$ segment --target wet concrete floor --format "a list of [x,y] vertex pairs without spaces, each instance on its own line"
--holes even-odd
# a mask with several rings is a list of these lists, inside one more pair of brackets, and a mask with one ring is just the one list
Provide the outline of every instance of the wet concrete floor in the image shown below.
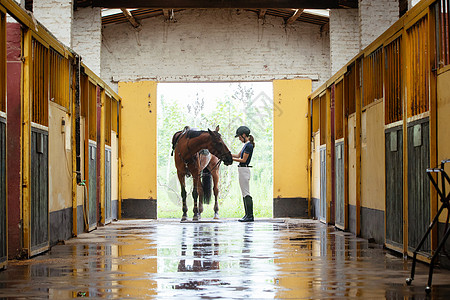
[[428,266],[419,262],[413,286],[407,286],[404,279],[409,277],[411,260],[406,261],[381,247],[347,233],[336,230],[332,227],[311,220],[273,219],[243,224],[233,220],[224,220],[217,222],[181,223],[177,220],[128,220],[116,222],[53,247],[49,252],[26,261],[10,261],[7,270],[0,272],[0,298],[50,299],[64,299],[76,297],[133,299],[137,298],[236,299],[244,298],[327,299],[364,298],[371,299],[450,299],[450,270],[435,269],[432,292],[427,298],[424,290],[428,274]]

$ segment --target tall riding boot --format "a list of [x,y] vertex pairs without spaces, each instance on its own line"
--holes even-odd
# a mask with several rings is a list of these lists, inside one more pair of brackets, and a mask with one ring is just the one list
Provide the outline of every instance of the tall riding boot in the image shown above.
[[238,220],[238,221],[243,222],[246,220],[248,214],[248,210],[246,202],[244,197],[243,199],[244,206],[245,212],[245,213],[244,217]]
[[249,195],[248,195],[244,197],[244,201],[246,208],[246,212],[247,212],[246,216],[242,219],[242,222],[252,222],[254,221],[253,210],[253,204],[252,197]]

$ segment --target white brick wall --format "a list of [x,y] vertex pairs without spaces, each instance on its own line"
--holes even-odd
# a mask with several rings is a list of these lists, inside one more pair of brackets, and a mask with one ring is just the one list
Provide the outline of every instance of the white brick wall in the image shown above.
[[365,48],[392,25],[399,17],[399,5],[398,0],[359,0],[359,13],[361,33],[361,49]]
[[73,9],[72,0],[33,0],[33,13],[36,19],[44,26],[60,41],[67,46],[71,48],[72,21],[73,13]]
[[226,9],[212,9],[204,10],[198,9],[180,12],[175,14],[176,23],[167,23],[162,16],[141,20],[142,31],[138,33],[128,24],[111,25],[104,28],[101,67],[103,80],[112,86],[119,81],[140,80],[156,80],[161,82],[202,81],[261,81],[284,78],[307,77],[313,79],[313,89],[315,89],[330,76],[330,52],[328,31],[322,33],[320,26],[299,22],[285,28],[283,19],[267,16],[264,25],[259,25],[256,13]]
[[359,16],[358,9],[332,9],[330,12],[330,46],[331,68],[331,74],[334,74],[338,71],[360,51],[360,37]]
[[76,52],[82,56],[82,61],[93,71],[100,76],[101,74],[100,64],[101,58],[101,38],[102,34],[101,21],[101,8],[79,8],[74,12],[74,16],[72,32],[72,47]]

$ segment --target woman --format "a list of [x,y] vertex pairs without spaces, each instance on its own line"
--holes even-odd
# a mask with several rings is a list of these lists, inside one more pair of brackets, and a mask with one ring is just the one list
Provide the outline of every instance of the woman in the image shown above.
[[235,137],[239,137],[239,139],[244,145],[242,149],[239,154],[233,154],[232,156],[234,161],[239,162],[238,168],[239,174],[239,181],[244,203],[245,212],[245,216],[241,219],[238,220],[241,222],[254,222],[253,209],[253,202],[250,193],[249,185],[251,176],[250,175],[250,170],[251,166],[249,166],[252,156],[253,150],[255,145],[253,136],[250,133],[250,129],[245,126],[240,126],[236,131]]

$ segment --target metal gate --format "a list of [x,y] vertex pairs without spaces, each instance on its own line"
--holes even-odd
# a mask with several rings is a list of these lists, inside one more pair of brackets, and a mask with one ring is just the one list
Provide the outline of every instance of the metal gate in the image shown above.
[[6,194],[6,121],[4,118],[0,118],[0,269],[7,261],[7,207],[6,203],[7,199]]
[[346,213],[345,208],[345,195],[344,193],[345,179],[344,154],[344,142],[336,143],[335,150],[335,165],[336,171],[335,169],[336,183],[335,193],[336,203],[335,222],[336,226],[342,229],[345,229],[345,217]]
[[[418,245],[430,222],[430,187],[428,178],[426,174],[426,170],[429,166],[429,126],[428,117],[408,124],[408,248],[413,251]],[[430,252],[430,238],[428,238],[423,246],[424,252]]]
[[89,231],[95,229],[97,226],[97,169],[96,171],[97,165],[97,145],[93,142],[89,141],[89,181],[88,185],[89,189],[89,204],[88,225]]
[[327,216],[326,205],[327,204],[326,197],[327,193],[326,192],[326,148],[321,148],[320,151],[320,205],[319,220],[323,222],[326,222],[326,214]]
[[111,193],[111,149],[106,148],[105,151],[105,219],[106,223],[107,223],[111,222],[112,218],[112,214]]
[[388,129],[385,132],[385,158],[386,180],[386,243],[396,247],[401,248],[403,244],[403,131],[401,126]]
[[31,132],[31,165],[30,188],[30,207],[31,215],[30,226],[31,256],[47,250],[49,247],[49,218],[48,185],[48,132],[42,129],[32,127]]

